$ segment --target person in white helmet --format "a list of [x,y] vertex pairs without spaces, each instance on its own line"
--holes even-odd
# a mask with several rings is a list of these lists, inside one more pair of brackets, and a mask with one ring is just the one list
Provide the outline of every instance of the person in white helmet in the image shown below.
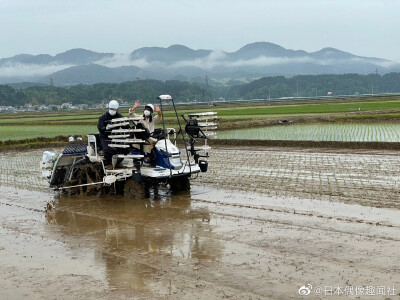
[[[144,127],[148,129],[150,133],[150,134],[154,132],[155,127],[155,123],[156,123],[161,119],[162,115],[161,111],[158,105],[146,104],[144,110],[143,115],[139,115],[135,113],[136,109],[138,108],[140,104],[140,100],[137,100],[132,108],[129,109],[129,116],[131,117],[135,117],[140,116],[141,118],[139,122],[144,125]],[[151,145],[144,145],[143,150],[143,151],[147,153],[151,153],[151,151],[157,141],[155,138],[150,137],[149,140],[151,143]],[[153,112],[156,111],[157,115],[153,117]]]
[[111,120],[115,118],[122,118],[123,116],[118,112],[119,104],[117,100],[110,100],[108,107],[108,111],[101,116],[99,118],[97,127],[100,133],[100,140],[104,155],[104,161],[105,165],[110,165],[112,160],[112,155],[116,154],[116,150],[108,145],[110,142],[108,135],[111,128]]
[[[144,110],[142,117],[139,122],[143,124],[149,131],[150,133],[154,132],[154,128],[155,128],[154,124],[158,122],[161,118],[162,116],[161,111],[158,105],[146,104]],[[135,113],[135,112],[137,108],[138,108],[140,104],[140,100],[137,100],[132,108],[129,109],[129,116],[131,117],[135,117],[140,116]],[[154,110],[156,113],[157,111],[157,115],[153,117]]]

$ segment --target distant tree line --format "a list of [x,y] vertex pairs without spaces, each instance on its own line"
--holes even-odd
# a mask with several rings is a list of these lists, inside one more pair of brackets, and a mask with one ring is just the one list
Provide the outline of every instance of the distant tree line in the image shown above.
[[20,106],[26,104],[39,105],[37,104],[55,105],[59,105],[63,103],[70,102],[73,104],[95,104],[103,102],[107,102],[112,99],[122,99],[126,101],[132,101],[138,99],[142,99],[145,101],[156,99],[160,94],[168,94],[172,95],[176,101],[188,101],[208,99],[212,98],[211,89],[205,85],[197,83],[191,83],[183,81],[177,81],[141,80],[121,83],[120,84],[110,83],[102,83],[90,85],[79,85],[68,87],[40,86],[36,86],[23,89],[15,89],[6,85],[0,85],[0,106]]
[[270,77],[264,77],[247,84],[240,85],[231,87],[227,93],[226,98],[247,99],[261,99],[288,97],[308,97],[325,96],[329,94],[336,95],[376,94],[379,93],[391,93],[400,92],[400,73],[389,73],[382,76],[378,74],[361,75],[357,74],[329,75],[302,75],[286,78],[282,76]]
[[177,102],[187,102],[195,100],[202,101],[209,101],[216,98],[223,97],[229,99],[263,99],[285,97],[310,97],[331,95],[344,95],[390,93],[400,92],[400,73],[389,73],[382,76],[378,74],[363,75],[355,74],[333,75],[301,75],[289,78],[282,76],[264,77],[249,83],[230,87],[218,86],[209,86],[199,83],[192,83],[177,80],[163,81],[147,79],[121,83],[102,83],[90,85],[78,85],[69,87],[37,86],[21,89],[15,89],[6,85],[0,85],[0,106],[20,106],[28,103],[34,105],[40,104],[53,105],[59,105],[66,102],[71,102],[75,104],[93,104],[105,102],[111,99],[122,99],[129,102],[138,99],[146,101],[152,100],[161,94],[171,94]]

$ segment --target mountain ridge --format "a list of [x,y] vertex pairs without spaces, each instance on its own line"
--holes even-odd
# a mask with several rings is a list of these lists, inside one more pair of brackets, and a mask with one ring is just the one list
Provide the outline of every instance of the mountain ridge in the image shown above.
[[[75,48],[54,55],[44,54],[35,55],[27,54],[20,54],[7,58],[0,59],[0,84],[9,82],[13,83],[30,81],[37,82],[49,82],[49,77],[53,77],[55,85],[67,85],[83,83],[108,82],[121,82],[121,80],[134,80],[138,77],[143,77],[162,80],[177,78],[185,78],[189,80],[207,75],[217,80],[246,78],[250,80],[268,75],[281,75],[289,77],[300,74],[339,74],[350,73],[367,74],[372,73],[379,69],[382,74],[400,70],[400,65],[382,58],[360,56],[331,47],[326,47],[314,52],[299,50],[288,49],[276,44],[268,42],[255,42],[246,45],[233,52],[211,50],[207,49],[193,49],[181,44],[174,44],[167,47],[143,47],[126,54],[97,52],[81,48]],[[90,65],[103,66],[103,68],[95,67],[83,67]]]

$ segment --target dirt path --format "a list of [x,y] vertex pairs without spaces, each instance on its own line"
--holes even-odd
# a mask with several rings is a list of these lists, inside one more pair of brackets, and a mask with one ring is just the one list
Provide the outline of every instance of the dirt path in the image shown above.
[[[395,153],[377,154],[325,153],[305,150],[285,152],[263,149],[251,152],[247,149],[231,149],[221,149],[213,155],[214,165],[208,174],[194,181],[191,192],[175,195],[164,189],[146,199],[130,199],[122,197],[56,197],[56,212],[45,215],[44,208],[47,199],[53,199],[54,195],[45,189],[45,182],[38,176],[22,176],[27,172],[37,172],[41,151],[28,152],[23,158],[14,158],[10,155],[0,155],[0,299],[236,299],[299,299],[299,287],[312,284],[311,294],[306,299],[355,299],[362,292],[361,299],[399,299],[400,283],[400,263],[398,256],[400,241],[400,223],[398,175],[399,161]],[[343,193],[327,193],[338,189]],[[354,295],[347,295],[351,286]],[[248,177],[250,170],[257,176]]]

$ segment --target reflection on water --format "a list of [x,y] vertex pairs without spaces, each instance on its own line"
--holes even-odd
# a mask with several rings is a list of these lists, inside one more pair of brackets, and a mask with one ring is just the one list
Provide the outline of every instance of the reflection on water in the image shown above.
[[72,237],[86,247],[93,247],[99,260],[106,266],[107,280],[111,286],[137,291],[157,288],[161,291],[167,287],[155,287],[158,278],[163,275],[172,266],[180,265],[191,266],[197,266],[205,262],[211,262],[220,257],[223,245],[213,238],[213,229],[210,223],[210,214],[207,208],[192,208],[191,203],[191,192],[173,194],[167,189],[160,188],[157,190],[151,190],[150,197],[146,199],[135,199],[116,196],[109,196],[102,198],[87,196],[79,196],[73,197],[61,196],[57,199],[55,212],[47,216],[50,230],[65,237]]

